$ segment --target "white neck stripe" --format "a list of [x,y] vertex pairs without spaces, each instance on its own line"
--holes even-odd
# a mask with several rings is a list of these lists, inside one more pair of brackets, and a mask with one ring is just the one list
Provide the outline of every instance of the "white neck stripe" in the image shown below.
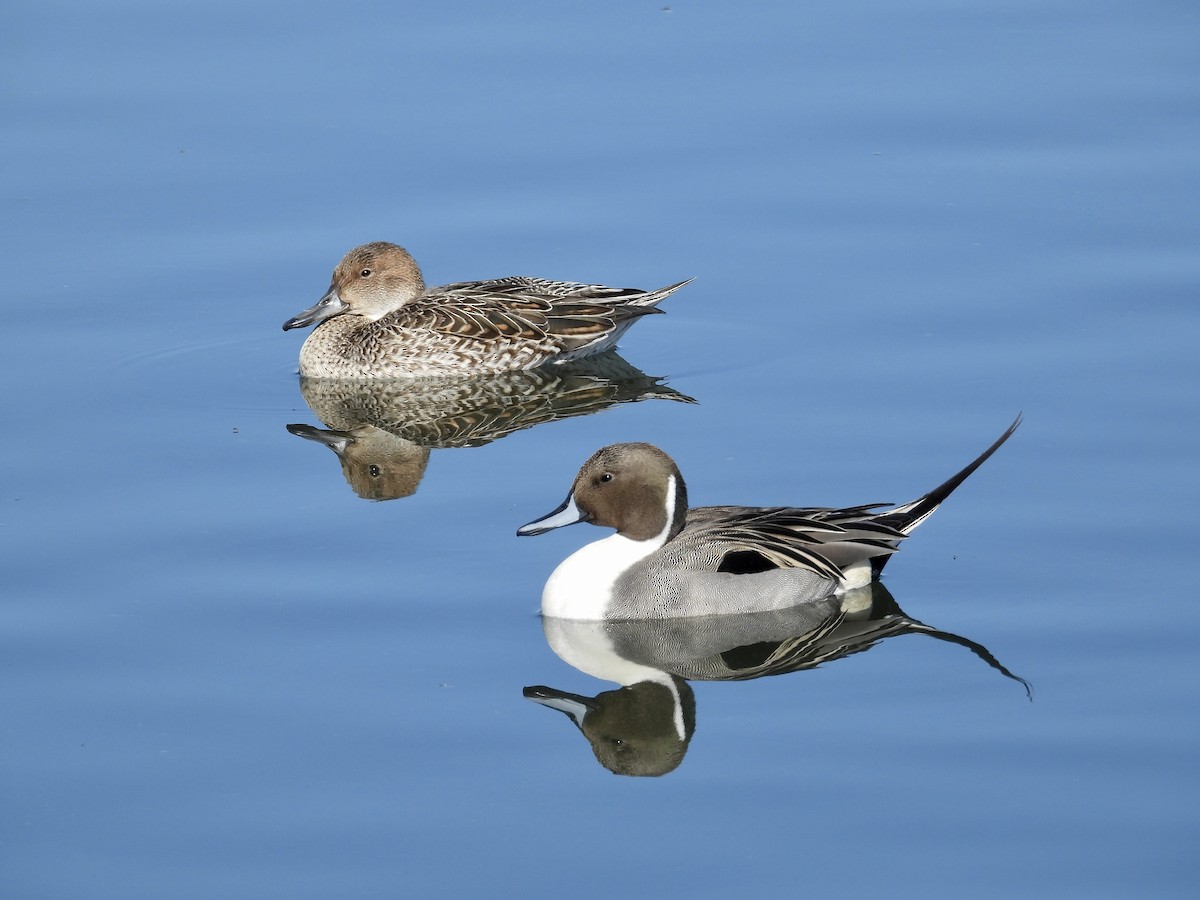
[[657,549],[665,544],[669,536],[674,519],[677,486],[675,475],[668,476],[664,510],[666,519],[663,530],[655,537],[646,542],[653,545],[653,549]]
[[612,591],[615,581],[628,569],[663,546],[668,540],[673,522],[677,492],[676,478],[669,475],[665,500],[666,521],[660,533],[649,539],[637,541],[618,533],[580,548],[558,566],[547,581],[542,598],[542,612],[547,616],[574,619],[603,620],[613,600]]

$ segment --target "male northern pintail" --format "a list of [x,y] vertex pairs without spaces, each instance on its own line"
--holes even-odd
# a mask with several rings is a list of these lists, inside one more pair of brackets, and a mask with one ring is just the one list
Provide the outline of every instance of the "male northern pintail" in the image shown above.
[[583,547],[563,561],[550,576],[542,596],[542,611],[547,616],[586,620],[664,618],[762,611],[819,600],[872,582],[904,539],[1015,432],[1021,416],[978,458],[934,490],[911,502],[888,509],[885,503],[844,508],[740,507],[731,506],[688,508],[685,483],[674,461],[660,449],[645,443],[616,444],[600,449],[582,466],[564,503],[549,515],[520,527],[517,535],[534,535],[581,521],[616,528],[618,533]]
[[329,289],[317,303],[284,323],[283,330],[316,325],[300,350],[300,373],[306,376],[340,378],[420,376],[530,369],[546,363],[587,357],[610,349],[639,316],[660,312],[655,305],[688,282],[648,291],[516,276],[492,280],[456,283],[427,289],[418,265],[402,246],[379,241],[352,249],[335,268]]

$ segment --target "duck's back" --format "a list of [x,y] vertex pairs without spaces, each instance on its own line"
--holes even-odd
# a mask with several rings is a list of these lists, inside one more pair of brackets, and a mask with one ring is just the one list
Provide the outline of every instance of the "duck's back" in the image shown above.
[[615,586],[614,595],[622,614],[631,618],[744,613],[784,608],[824,599],[846,586],[845,569],[860,565],[869,581],[869,560],[895,552],[893,543],[903,535],[871,522],[871,506],[848,509],[725,506],[689,508],[683,531],[622,575]]
[[318,325],[301,350],[301,373],[318,377],[421,376],[530,369],[551,361],[565,361],[596,354],[611,348],[637,318],[657,311],[652,304],[633,302],[649,296],[646,292],[515,276],[483,282],[463,282],[434,289],[374,321],[354,316],[339,316]]

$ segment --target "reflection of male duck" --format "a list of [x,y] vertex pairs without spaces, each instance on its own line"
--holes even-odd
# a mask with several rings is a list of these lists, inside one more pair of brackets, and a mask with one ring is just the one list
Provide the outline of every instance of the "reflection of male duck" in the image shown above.
[[525,687],[523,696],[568,715],[588,740],[600,764],[620,775],[662,775],[681,763],[695,729],[695,697],[686,680],[741,681],[804,670],[870,649],[882,640],[906,634],[922,634],[965,647],[999,673],[1022,684],[1029,696],[1030,684],[1004,667],[983,645],[962,636],[935,629],[906,615],[883,584],[876,582],[835,597],[787,609],[734,615],[649,620],[591,621],[543,618],[546,640],[559,657],[582,672],[623,686],[591,697],[540,686]]
[[663,681],[644,681],[588,697],[541,686],[525,687],[524,696],[546,706],[566,713],[588,740],[598,762],[615,774],[625,775],[658,776],[673,771],[682,762],[695,729],[695,697],[686,680],[667,676]]
[[359,380],[302,378],[299,386],[307,404],[326,425],[325,430],[302,424],[287,425],[289,432],[324,444],[338,454],[346,480],[360,497],[381,501],[412,495],[423,476],[431,448],[474,447],[546,422],[595,413],[617,404],[652,398],[695,402],[611,353],[541,369],[472,376],[449,376],[436,378]]

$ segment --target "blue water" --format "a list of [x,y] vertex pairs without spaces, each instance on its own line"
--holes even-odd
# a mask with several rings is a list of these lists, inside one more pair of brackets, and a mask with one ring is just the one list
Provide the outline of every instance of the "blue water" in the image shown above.
[[[1192,897],[1196,885],[1200,673],[1190,632],[1200,423],[1200,16],[1189,4],[856,2],[801,4],[233,4],[37,3],[4,12],[0,185],[5,213],[0,550],[0,896],[18,898],[256,898],[809,894],[1005,897]],[[676,769],[655,779],[611,775],[570,720],[521,696],[533,684],[592,698],[617,686],[573,667],[549,648],[537,611],[541,587],[556,562],[599,532],[586,526],[519,540],[513,530],[559,504],[581,460],[606,442],[647,439],[677,458],[694,502],[838,504],[911,500],[988,445],[1021,410],[1026,423],[888,565],[887,586],[909,617],[978,643],[1033,686],[1033,697],[961,646],[909,633],[813,669],[742,682],[694,681],[694,730]],[[295,369],[301,337],[279,325],[319,296],[344,250],[369,239],[403,242],[433,283],[521,274],[649,287],[696,278],[622,341],[623,358],[697,403],[648,397],[464,445],[388,445],[387,460],[404,459],[407,497],[361,500],[333,453],[286,427],[337,428],[306,403]]]

